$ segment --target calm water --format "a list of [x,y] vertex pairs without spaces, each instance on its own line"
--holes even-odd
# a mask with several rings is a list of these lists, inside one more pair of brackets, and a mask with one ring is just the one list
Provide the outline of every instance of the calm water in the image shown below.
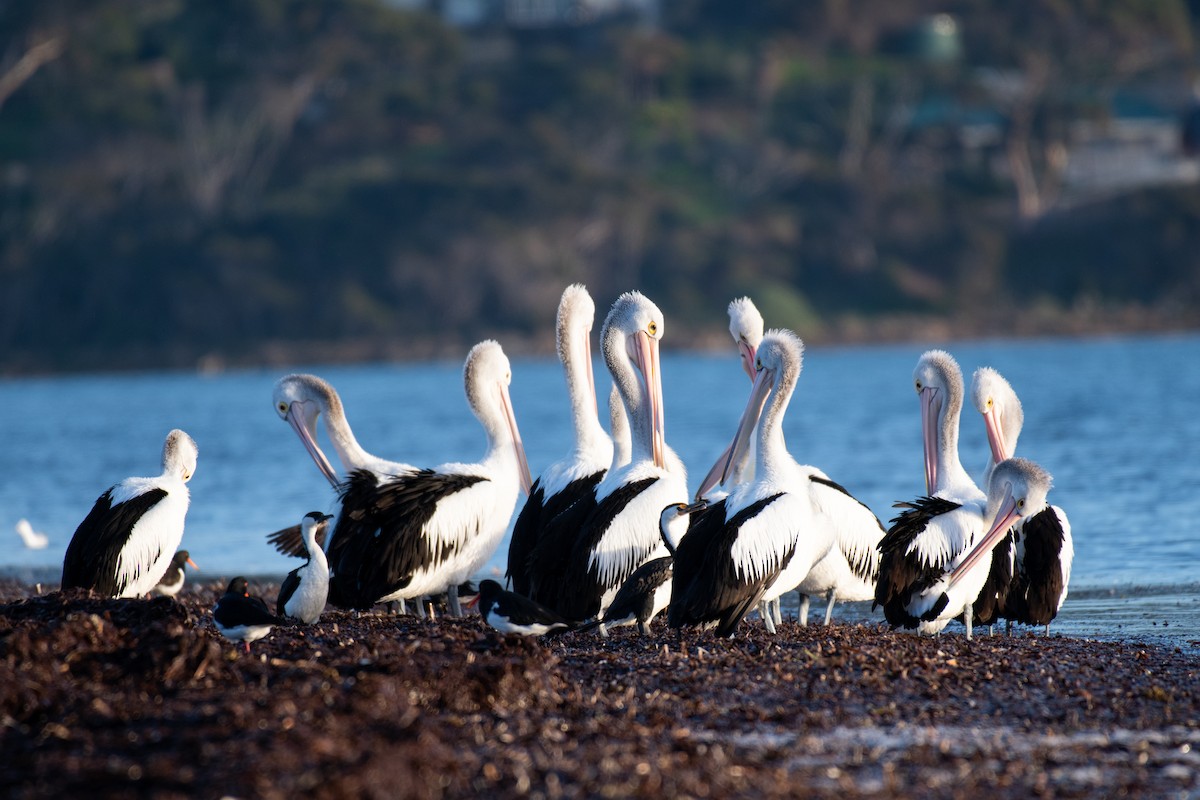
[[[1010,380],[1025,405],[1025,427],[1017,452],[1044,464],[1055,476],[1054,501],[1070,515],[1077,547],[1069,599],[1060,629],[1089,635],[1114,630],[1186,640],[1199,639],[1200,481],[1200,335],[1144,338],[975,343],[949,346],[968,378],[977,366],[992,365]],[[162,439],[172,426],[188,430],[201,448],[184,543],[209,579],[239,573],[279,576],[296,564],[265,545],[264,534],[297,522],[307,510],[332,510],[333,495],[292,432],[272,411],[271,388],[283,370],[232,372],[213,376],[173,373],[0,380],[0,537],[11,537],[0,555],[0,570],[25,574],[57,574],[69,538],[100,492],[125,476],[158,474]],[[799,461],[819,466],[868,504],[885,523],[893,516],[892,502],[923,492],[918,404],[910,378],[923,346],[810,349],[785,425],[789,448]],[[465,405],[459,363],[301,368],[325,377],[339,390],[359,441],[374,454],[419,465],[478,460],[483,451],[483,433]],[[672,354],[670,337],[663,343],[667,441],[686,462],[694,486],[731,436],[750,386],[734,354]],[[515,360],[512,396],[534,475],[569,449],[570,431],[561,369],[555,360]],[[982,421],[970,407],[964,412],[960,448],[967,469],[978,476],[989,457]],[[48,549],[25,550],[11,527],[23,516],[51,537]],[[607,372],[598,364],[598,390],[607,398]],[[488,566],[502,571],[506,543]]]

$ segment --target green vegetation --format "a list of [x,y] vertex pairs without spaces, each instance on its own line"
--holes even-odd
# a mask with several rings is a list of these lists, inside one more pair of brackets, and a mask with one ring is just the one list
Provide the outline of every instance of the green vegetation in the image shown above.
[[457,31],[431,13],[405,11],[374,0],[0,0],[0,372],[192,365],[205,356],[225,362],[456,355],[481,337],[498,337],[513,349],[551,347],[554,305],[567,282],[585,281],[602,308],[620,291],[639,287],[671,318],[675,343],[723,341],[727,301],[749,292],[776,325],[818,340],[931,335],[944,331],[973,335],[1197,325],[1200,321],[1200,207],[1195,184],[1074,195],[1067,167],[1088,142],[1079,125],[1111,130],[1118,96],[1135,96],[1164,115],[1186,107],[1200,4],[1183,0],[1118,0],[1070,4],[1025,0],[827,0],[823,2],[666,0],[658,28],[614,20],[573,29]]

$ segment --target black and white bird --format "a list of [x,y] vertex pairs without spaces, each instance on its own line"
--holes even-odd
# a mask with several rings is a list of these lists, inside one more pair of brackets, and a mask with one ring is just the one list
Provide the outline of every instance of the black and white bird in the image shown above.
[[329,602],[343,608],[367,609],[375,604],[448,592],[451,613],[461,615],[456,588],[479,570],[495,550],[508,527],[519,491],[529,492],[531,481],[508,390],[512,377],[510,362],[497,342],[485,341],[471,349],[464,366],[464,382],[468,404],[487,434],[487,450],[482,460],[473,464],[449,463],[405,474],[383,475],[364,469],[354,470],[340,488],[341,506],[326,551],[331,571]]
[[756,353],[756,378],[726,461],[736,465],[754,440],[755,462],[752,478],[732,488],[728,496],[697,516],[677,548],[671,604],[667,615],[670,627],[716,625],[719,637],[731,636],[742,618],[772,591],[777,595],[801,581],[811,567],[825,557],[834,543],[828,531],[815,526],[806,473],[788,452],[781,424],[802,369],[803,343],[790,331],[774,330],[765,335]]
[[[958,451],[959,422],[965,394],[961,370],[955,360],[945,351],[931,350],[922,355],[913,374],[920,405],[927,495],[910,502],[896,503],[896,507],[906,509],[895,518],[879,545],[881,560],[874,605],[883,607],[886,620],[894,627],[916,628],[923,633],[938,633],[975,601],[983,587],[991,560],[980,570],[971,571],[971,580],[962,582],[936,615],[930,612],[943,593],[942,581],[961,557],[979,541],[986,531],[987,498],[962,467]],[[969,638],[973,613],[964,618]]]
[[175,554],[162,577],[153,589],[155,593],[163,596],[174,597],[182,590],[185,580],[185,565],[198,570],[198,565],[191,559],[188,550],[179,550]]
[[[860,601],[873,599],[878,575],[879,557],[877,546],[886,531],[875,514],[844,487],[819,468],[811,465],[799,465],[808,474],[808,487],[814,514],[814,525],[828,528],[836,545],[813,567],[795,588],[799,594],[799,623],[806,626],[811,595],[826,597],[825,624],[829,624],[836,601]],[[755,374],[755,355],[763,337],[764,320],[749,296],[731,301],[728,310],[730,332],[738,348],[740,362],[753,381]],[[753,477],[753,445],[737,463],[727,463],[730,450],[726,450],[702,482],[697,494],[716,500],[723,494],[714,487],[724,486],[726,490]],[[774,632],[776,625],[781,622],[780,596],[761,604],[760,613],[769,631]],[[791,578],[785,575],[784,584]]]
[[656,616],[667,608],[670,602],[674,559],[677,544],[687,532],[691,513],[705,510],[707,504],[705,500],[692,504],[674,503],[664,508],[660,516],[660,534],[670,554],[645,562],[623,583],[601,617],[581,627],[580,631],[598,627],[602,636],[607,636],[609,629],[635,623],[643,636],[648,635],[650,624]]
[[552,610],[534,601],[513,592],[507,591],[496,581],[488,579],[480,582],[476,601],[481,615],[487,624],[501,633],[528,636],[539,636],[567,631],[576,627],[576,623],[567,620]]
[[[1047,504],[1044,508],[1024,516],[1013,525],[1008,538],[993,549],[993,566],[989,575],[989,583],[997,572],[996,564],[1011,564],[1009,581],[998,601],[997,615],[1011,622],[1049,627],[1067,597],[1074,551],[1071,527],[1065,511],[1057,506]],[[986,475],[990,475],[998,463],[1014,456],[1025,418],[1021,402],[1009,382],[994,369],[985,367],[976,370],[972,383],[972,398],[976,408],[984,418],[991,454]],[[989,625],[995,618],[977,614],[977,620]],[[996,580],[1006,577],[1001,573]]]
[[15,526],[15,531],[22,540],[24,546],[28,549],[43,549],[47,547],[49,542],[49,538],[45,533],[39,532],[34,530],[30,522],[23,518],[18,520]]
[[514,591],[525,596],[530,594],[529,560],[552,519],[579,499],[592,494],[613,460],[613,443],[599,422],[590,343],[596,306],[583,284],[573,284],[563,292],[557,312],[556,337],[557,352],[563,367],[571,410],[574,442],[571,452],[545,470],[534,483],[529,496],[514,524],[508,551],[507,576]]
[[157,584],[181,543],[189,500],[187,483],[195,472],[198,452],[195,442],[183,430],[174,429],[167,435],[162,452],[162,474],[156,477],[132,477],[124,480],[105,491],[76,530],[67,548],[63,564],[62,589],[85,588],[104,596],[128,598],[145,596]]
[[250,642],[260,639],[269,634],[273,626],[280,623],[279,618],[270,612],[265,602],[259,598],[251,596],[246,579],[239,576],[231,580],[225,593],[218,600],[212,611],[213,624],[221,634],[230,640],[243,642],[246,653],[250,653]]
[[570,620],[581,621],[597,616],[608,606],[621,584],[644,562],[667,554],[658,531],[660,510],[671,503],[687,501],[686,472],[681,461],[665,444],[659,345],[664,329],[662,312],[639,292],[626,292],[613,303],[600,335],[604,357],[632,428],[630,463],[608,471],[591,496],[580,499],[550,524],[564,533],[548,530],[544,538],[550,545],[536,549],[531,560],[531,596]]
[[289,572],[282,583],[278,597],[276,613],[281,617],[289,617],[308,624],[316,623],[326,606],[329,582],[329,573],[327,559],[318,540],[324,538],[324,531],[333,516],[317,511],[313,511],[305,515],[301,523],[301,531],[308,558],[304,564]]

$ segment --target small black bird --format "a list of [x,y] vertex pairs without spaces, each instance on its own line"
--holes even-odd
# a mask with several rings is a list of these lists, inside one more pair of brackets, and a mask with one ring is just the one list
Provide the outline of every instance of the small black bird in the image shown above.
[[191,559],[187,550],[179,550],[175,554],[163,576],[153,590],[156,594],[173,597],[179,593],[183,586],[185,578],[184,565],[188,565],[195,569],[199,569],[198,565]]
[[266,636],[274,625],[279,624],[279,618],[270,612],[264,601],[250,595],[246,578],[238,576],[231,581],[225,593],[211,611],[215,626],[222,635],[231,640],[244,642],[246,653],[250,653],[250,642]]
[[494,580],[484,580],[479,585],[477,600],[481,616],[493,628],[503,633],[513,633],[526,636],[534,636],[558,633],[575,628],[576,624],[565,619],[552,610],[534,601],[504,589]]

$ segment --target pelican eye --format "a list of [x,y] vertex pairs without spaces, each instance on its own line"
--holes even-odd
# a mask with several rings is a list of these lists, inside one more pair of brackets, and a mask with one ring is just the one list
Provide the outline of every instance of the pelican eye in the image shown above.
[[281,401],[278,405],[278,409],[281,414],[286,414],[288,411],[288,405],[285,401]]
[[646,329],[649,335],[654,336],[658,333],[658,327],[656,322],[652,320],[648,324]]
[[1025,506],[1026,502],[1024,498],[1017,500],[1017,507],[1022,510]]

